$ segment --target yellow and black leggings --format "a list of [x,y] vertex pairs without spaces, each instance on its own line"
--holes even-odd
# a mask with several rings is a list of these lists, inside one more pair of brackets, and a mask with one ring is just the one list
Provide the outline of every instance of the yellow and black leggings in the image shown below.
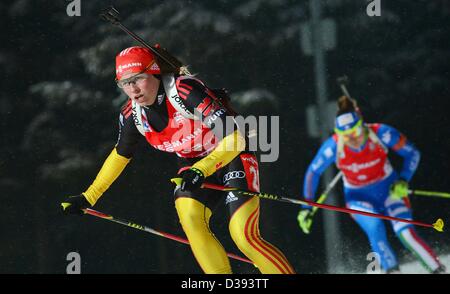
[[[259,230],[259,198],[244,196],[231,192],[223,192],[201,189],[194,194],[190,192],[182,192],[176,188],[175,193],[175,204],[180,221],[190,243],[194,255],[200,266],[205,273],[225,274],[232,272],[229,260],[223,247],[210,230],[209,223],[214,209],[223,202],[229,212],[229,230],[232,238],[237,246],[257,267],[263,274],[293,274],[294,270],[281,251],[270,243],[261,238]],[[258,163],[254,154],[245,152],[233,159],[229,164],[212,175],[206,178],[206,182],[214,183],[229,186],[255,191],[259,191],[259,184]],[[198,160],[180,159],[180,173]]]

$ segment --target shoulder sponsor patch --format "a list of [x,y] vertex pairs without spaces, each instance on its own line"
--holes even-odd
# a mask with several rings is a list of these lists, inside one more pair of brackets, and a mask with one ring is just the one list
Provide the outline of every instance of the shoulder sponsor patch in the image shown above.
[[389,144],[389,143],[391,140],[392,136],[390,131],[389,130],[385,132],[382,135],[382,141],[387,144]]
[[325,149],[324,154],[327,158],[331,158],[333,155],[334,154],[332,149],[333,148],[329,147]]

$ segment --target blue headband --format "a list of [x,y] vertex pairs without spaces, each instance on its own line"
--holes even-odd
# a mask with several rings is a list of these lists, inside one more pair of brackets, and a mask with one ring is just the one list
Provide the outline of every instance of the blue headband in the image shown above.
[[336,117],[335,124],[335,128],[340,131],[345,131],[350,129],[356,125],[361,119],[359,115],[355,112],[351,112],[349,113],[345,113],[340,115]]

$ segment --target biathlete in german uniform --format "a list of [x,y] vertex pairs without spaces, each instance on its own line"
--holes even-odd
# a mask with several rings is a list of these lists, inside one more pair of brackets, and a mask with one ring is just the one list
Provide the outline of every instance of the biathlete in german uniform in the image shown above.
[[[199,189],[204,181],[259,192],[259,170],[256,155],[246,149],[246,137],[238,128],[233,118],[233,113],[217,98],[218,92],[210,89],[200,80],[190,75],[162,74],[160,66],[152,53],[147,48],[131,47],[120,52],[116,57],[116,81],[129,98],[121,111],[119,119],[120,130],[117,143],[107,158],[93,183],[80,195],[68,197],[62,205],[65,212],[80,214],[83,208],[92,207],[121,173],[132,158],[139,141],[146,140],[150,145],[159,150],[174,153],[178,156],[179,169],[178,174],[182,179],[181,184],[176,187],[174,194],[176,208],[181,225],[190,243],[194,255],[204,273],[232,273],[229,260],[223,247],[210,230],[209,222],[217,203],[223,202],[229,213],[229,231],[233,240],[237,246],[257,267],[262,273],[279,274],[287,274],[294,273],[293,268],[280,250],[262,238],[259,229],[259,198],[240,195],[236,193]],[[233,128],[226,127],[227,117],[233,121]]]

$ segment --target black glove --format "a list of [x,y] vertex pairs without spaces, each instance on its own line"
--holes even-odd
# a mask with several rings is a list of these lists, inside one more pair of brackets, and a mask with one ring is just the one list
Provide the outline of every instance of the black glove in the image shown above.
[[200,188],[205,178],[204,174],[198,169],[194,168],[190,168],[190,169],[184,172],[183,171],[183,176],[181,184],[181,191],[188,191],[193,192]]
[[70,196],[64,201],[61,204],[63,211],[64,214],[69,214],[82,215],[84,214],[82,210],[86,208],[91,207],[90,203],[88,202],[84,196],[84,195],[80,194],[75,196]]

